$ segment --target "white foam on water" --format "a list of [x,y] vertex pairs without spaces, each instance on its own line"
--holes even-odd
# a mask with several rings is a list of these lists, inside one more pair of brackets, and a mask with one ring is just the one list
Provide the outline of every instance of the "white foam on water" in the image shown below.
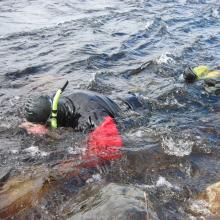
[[219,12],[217,8],[213,8],[212,11],[212,17],[217,18],[219,18],[220,16],[219,17]]
[[91,77],[90,82],[92,82],[96,80],[97,74],[98,73],[94,72],[91,74]]
[[92,177],[86,180],[86,184],[87,183],[100,182],[102,179],[100,174],[96,174],[92,175]]
[[95,174],[91,177],[96,181],[101,181],[101,175],[99,174]]
[[167,105],[174,105],[179,107],[183,107],[186,105],[184,104],[180,104],[176,98],[172,95],[172,97],[170,97],[166,98],[165,103]]
[[162,137],[162,148],[163,148],[165,153],[169,155],[172,155],[180,157],[187,156],[185,155],[190,155],[192,151],[193,143],[193,142],[188,140],[178,139],[174,140],[172,137]]
[[166,186],[169,188],[172,188],[172,184],[165,179],[164,177],[160,176],[159,177],[156,183],[156,185],[157,187]]
[[153,20],[151,21],[147,21],[145,26],[146,30],[147,28],[148,30],[153,23]]
[[163,54],[156,59],[156,63],[159,64],[161,64],[173,62],[173,59],[167,55],[170,55],[167,53],[168,54],[165,53]]
[[180,190],[180,188],[179,187],[174,185],[165,179],[165,177],[159,176],[159,177],[155,184],[150,185],[142,184],[141,185],[137,184],[135,185],[138,187],[142,189],[147,189],[159,187],[165,187],[173,189]]
[[17,149],[12,149],[9,151],[13,154],[18,154],[19,152],[19,150]]
[[179,79],[180,82],[185,82],[185,80],[183,74],[181,74],[178,79]]
[[163,177],[161,176],[160,175],[156,183],[156,187],[165,187],[163,186],[170,188],[177,189],[175,190],[180,190],[180,188],[179,187],[172,184]]
[[70,154],[76,155],[77,154],[81,154],[82,152],[82,148],[80,147],[67,147],[67,153]]
[[143,137],[144,135],[144,131],[140,130],[136,131],[138,132],[133,133],[133,136],[139,137]]
[[135,186],[142,189],[146,189],[155,188],[155,185],[139,184],[135,184]]
[[39,156],[44,157],[48,155],[48,153],[44,151],[40,151],[38,147],[39,146],[34,146],[32,145],[31,147],[24,149],[24,153],[25,152],[31,155],[32,156]]
[[74,154],[74,151],[73,147],[69,147],[68,146],[67,151],[69,154]]

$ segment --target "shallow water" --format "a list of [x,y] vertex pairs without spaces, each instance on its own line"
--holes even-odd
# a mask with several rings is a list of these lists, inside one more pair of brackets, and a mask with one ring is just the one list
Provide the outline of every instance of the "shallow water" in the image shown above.
[[[181,79],[181,75],[186,66],[195,66],[203,63],[214,68],[219,68],[220,52],[220,4],[218,0],[192,0],[112,1],[66,0],[61,2],[54,0],[45,1],[27,0],[16,1],[4,0],[0,2],[0,100],[1,104],[0,141],[0,177],[10,171],[10,179],[20,175],[29,176],[32,172],[39,176],[46,165],[77,156],[85,146],[85,135],[72,132],[68,129],[61,129],[49,137],[32,137],[17,127],[23,119],[22,107],[26,98],[33,94],[43,93],[52,94],[67,80],[71,82],[64,93],[69,94],[73,88],[86,88],[104,93],[120,103],[120,99],[130,92],[140,94],[152,107],[151,116],[138,126],[123,130],[122,135],[125,144],[122,158],[93,169],[83,169],[76,176],[63,179],[61,175],[51,189],[38,198],[38,203],[20,212],[11,210],[4,218],[13,216],[17,219],[193,219],[198,215],[189,209],[189,201],[207,186],[220,180],[220,117],[220,98],[204,91],[202,81],[188,86]],[[135,120],[136,114],[131,114],[127,117]]]

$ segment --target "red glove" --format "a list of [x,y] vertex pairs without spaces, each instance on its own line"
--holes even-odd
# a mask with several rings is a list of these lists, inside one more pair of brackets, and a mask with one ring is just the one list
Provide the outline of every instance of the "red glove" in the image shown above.
[[87,155],[92,156],[96,156],[102,159],[107,160],[113,160],[121,157],[122,155],[119,149],[123,146],[123,142],[116,125],[115,121],[109,116],[108,116],[104,118],[104,120],[101,125],[97,127],[94,131],[89,134],[88,143],[88,150]]

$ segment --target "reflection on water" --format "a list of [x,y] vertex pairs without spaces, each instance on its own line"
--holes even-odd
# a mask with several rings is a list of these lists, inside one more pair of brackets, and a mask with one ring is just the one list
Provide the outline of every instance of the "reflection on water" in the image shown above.
[[[9,216],[18,219],[154,219],[195,219],[196,217],[212,215],[212,210],[200,195],[206,187],[220,180],[219,145],[220,141],[219,112],[220,106],[219,97],[204,91],[202,81],[189,85],[181,81],[181,75],[186,66],[205,64],[215,69],[219,69],[220,47],[220,34],[219,29],[220,6],[217,0],[132,1],[128,0],[124,1],[67,1],[59,2],[55,0],[43,1],[4,1],[0,1],[0,95],[1,109],[0,120],[0,219]],[[86,150],[86,134],[75,133],[70,129],[62,128],[44,137],[30,136],[17,126],[23,121],[22,107],[26,98],[32,94],[45,93],[52,95],[68,78],[70,85],[64,93],[69,94],[73,88],[89,89],[106,94],[120,104],[122,99],[129,93],[139,94],[146,107],[138,112],[126,112],[124,116],[126,120],[119,125],[124,144],[121,158],[89,166],[81,156]],[[65,164],[61,170],[60,163]]]

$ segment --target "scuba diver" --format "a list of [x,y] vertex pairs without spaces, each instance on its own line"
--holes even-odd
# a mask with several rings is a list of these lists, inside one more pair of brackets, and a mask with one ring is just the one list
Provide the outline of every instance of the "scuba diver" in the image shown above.
[[30,122],[42,124],[46,124],[50,123],[51,128],[64,127],[72,127],[76,131],[84,131],[91,130],[99,125],[103,122],[105,117],[109,116],[113,118],[120,116],[120,109],[117,104],[107,97],[97,93],[89,91],[80,90],[76,90],[71,94],[67,96],[61,97],[61,95],[68,83],[68,80],[63,88],[58,90],[53,99],[47,95],[35,96],[28,99],[25,105],[25,115],[26,119]]
[[[23,123],[20,127],[26,129],[28,133],[39,135],[47,134],[49,124],[52,129],[59,127],[70,127],[77,131],[88,133],[88,151],[94,153],[103,159],[113,159],[119,155],[113,155],[113,153],[118,153],[118,149],[122,147],[123,143],[119,130],[122,130],[123,126],[129,125],[132,128],[134,124],[132,120],[122,120],[122,109],[111,99],[101,94],[86,90],[74,90],[71,95],[61,96],[63,92],[68,84],[68,80],[63,87],[57,91],[54,97],[52,98],[46,95],[35,96],[28,99],[25,105],[25,116],[28,122]],[[146,108],[146,105],[142,104],[140,100],[136,95],[130,94],[122,100],[128,109],[134,110]],[[140,125],[144,121],[142,116],[137,123]]]
[[192,83],[199,80],[204,80],[204,87],[207,92],[217,94],[215,95],[220,95],[220,70],[211,70],[206,66],[199,66],[192,68],[190,67],[185,70],[183,74],[183,76],[186,82],[188,83]]
[[[77,131],[89,133],[88,140],[88,149],[89,155],[94,154],[103,159],[107,159],[109,155],[109,150],[105,150],[113,146],[116,148],[111,153],[118,153],[118,148],[122,147],[122,139],[120,135],[115,122],[115,118],[120,116],[120,109],[116,103],[106,96],[94,92],[82,90],[74,90],[70,95],[60,97],[68,84],[68,80],[63,87],[57,91],[53,98],[52,98],[47,95],[34,96],[28,99],[25,105],[25,116],[28,122],[19,127],[25,128],[29,134],[30,133],[39,135],[46,134],[48,125],[53,129],[60,127],[70,127]],[[111,154],[111,160],[118,156]]]
[[[72,127],[76,131],[86,132],[91,131],[98,127],[108,118],[112,118],[112,122],[118,121],[117,119],[122,118],[122,109],[114,101],[107,97],[99,93],[87,90],[79,90],[75,89],[70,95],[60,97],[68,84],[68,80],[63,87],[57,91],[53,98],[52,98],[47,95],[34,96],[29,98],[25,104],[24,111],[25,109],[25,117],[27,121],[35,124],[48,125],[53,129],[60,127]],[[134,94],[129,94],[121,100],[122,104],[126,107],[125,111],[129,109],[133,111],[138,111],[140,108],[144,112],[149,112],[150,108],[149,103],[143,102],[141,96],[137,96]]]

